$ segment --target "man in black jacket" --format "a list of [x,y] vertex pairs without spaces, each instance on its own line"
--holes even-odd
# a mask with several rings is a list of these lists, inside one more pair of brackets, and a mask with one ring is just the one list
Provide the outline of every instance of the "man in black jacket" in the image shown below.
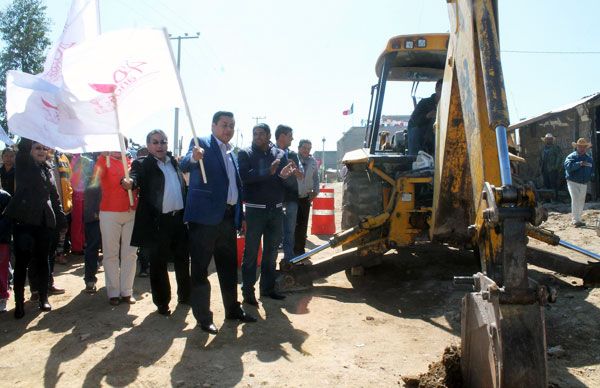
[[246,212],[246,240],[244,253],[242,261],[242,291],[245,304],[258,305],[254,293],[254,286],[256,282],[257,255],[261,237],[263,238],[263,251],[261,268],[260,291],[261,295],[275,299],[284,299],[285,296],[275,292],[275,275],[277,252],[277,247],[281,240],[283,216],[282,210],[284,197],[284,181],[296,171],[293,165],[286,157],[284,151],[273,145],[270,141],[271,135],[269,126],[265,124],[258,124],[253,129],[253,141],[251,147],[238,153],[239,167],[240,176],[244,185],[244,197]]
[[124,189],[139,188],[139,199],[131,242],[132,246],[143,246],[150,260],[150,279],[153,301],[162,315],[169,315],[171,312],[169,308],[171,293],[167,267],[168,258],[173,257],[174,261],[179,303],[189,304],[191,286],[190,279],[189,256],[187,240],[187,230],[183,222],[183,215],[185,192],[185,183],[177,162],[167,150],[167,135],[161,130],[157,129],[149,132],[146,139],[149,155],[132,162],[130,180],[123,179],[122,185]]

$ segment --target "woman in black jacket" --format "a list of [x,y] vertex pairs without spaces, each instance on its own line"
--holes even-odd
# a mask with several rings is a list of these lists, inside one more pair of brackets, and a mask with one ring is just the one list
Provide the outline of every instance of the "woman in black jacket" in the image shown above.
[[39,294],[39,308],[43,311],[50,311],[51,307],[48,301],[48,279],[49,273],[48,258],[50,241],[54,228],[65,226],[65,218],[56,188],[53,183],[50,167],[46,161],[48,148],[39,143],[24,138],[20,141],[16,157],[15,176],[16,189],[13,197],[5,210],[4,215],[12,219],[14,228],[15,262],[14,280],[15,310],[14,315],[17,320],[24,316],[24,287],[28,265],[34,266],[36,275],[34,281]]

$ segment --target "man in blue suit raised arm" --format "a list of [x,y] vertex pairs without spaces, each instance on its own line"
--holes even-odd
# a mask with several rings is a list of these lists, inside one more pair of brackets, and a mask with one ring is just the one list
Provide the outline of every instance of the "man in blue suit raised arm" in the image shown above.
[[[214,256],[225,312],[225,318],[237,320],[241,322],[255,322],[256,318],[244,312],[237,299],[237,256],[236,231],[242,228],[242,207],[241,203],[242,187],[237,165],[231,152],[233,147],[229,143],[234,134],[235,124],[234,115],[230,112],[219,111],[214,114],[212,122],[212,136],[198,139],[199,148],[192,141],[188,152],[180,164],[182,171],[190,173],[189,187],[184,215],[184,222],[188,223],[191,261],[191,278],[192,282],[191,301],[193,313],[202,330],[212,334],[217,334],[218,330],[213,321],[213,315],[210,309],[210,284],[207,278],[209,261]],[[202,159],[204,164],[207,183],[203,182],[198,161]]]

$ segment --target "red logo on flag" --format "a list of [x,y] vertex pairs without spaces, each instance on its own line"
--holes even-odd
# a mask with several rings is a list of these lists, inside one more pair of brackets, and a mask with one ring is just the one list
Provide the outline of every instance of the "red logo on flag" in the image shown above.
[[52,123],[54,124],[58,124],[59,122],[59,114],[58,107],[52,104],[48,101],[42,97],[40,97],[44,108],[44,117],[47,121]]
[[55,82],[61,78],[62,74],[62,64],[63,52],[67,49],[75,45],[75,43],[62,43],[57,46],[55,51],[51,66],[48,72],[43,74],[43,78],[51,82]]
[[137,83],[141,80],[159,72],[155,71],[148,72],[146,68],[147,63],[142,61],[124,61],[126,62],[113,72],[113,76],[114,84],[107,84],[91,83],[87,84],[94,90],[103,94],[89,101],[95,106],[96,113],[100,114],[114,111],[117,104],[117,100],[127,92],[135,88]]

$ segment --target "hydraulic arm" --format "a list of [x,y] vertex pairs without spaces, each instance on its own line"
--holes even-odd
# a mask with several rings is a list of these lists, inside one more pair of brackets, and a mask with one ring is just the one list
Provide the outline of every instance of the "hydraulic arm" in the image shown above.
[[[366,215],[356,211],[347,226],[360,220],[356,226],[335,235],[326,243],[292,260],[290,268],[282,272],[277,287],[286,290],[312,285],[312,281],[346,269],[377,263],[386,251],[405,249],[420,241],[447,243],[472,249],[480,255],[481,271],[471,276],[455,278],[455,282],[472,286],[474,290],[463,298],[461,316],[461,363],[464,385],[468,387],[547,387],[547,370],[544,304],[555,301],[557,292],[528,278],[527,263],[581,277],[588,283],[600,283],[600,263],[579,263],[557,254],[545,253],[527,246],[529,237],[572,250],[598,261],[600,256],[562,240],[539,226],[547,217],[547,213],[537,202],[534,187],[517,184],[512,180],[506,129],[509,123],[498,37],[497,4],[495,0],[447,0],[450,22],[450,34],[408,35],[395,37],[390,40],[376,67],[379,77],[365,146],[370,152],[363,158],[355,159],[352,168],[369,176],[368,180],[345,181],[346,190],[358,204],[363,197],[380,201],[382,206]],[[393,148],[402,143],[385,141],[377,135],[387,79],[437,81],[443,69],[443,86],[437,109],[434,170],[413,168],[414,156]],[[339,247],[352,247],[312,265],[304,265],[307,258],[325,249]],[[369,188],[365,182],[370,182],[381,197],[362,195]]]

